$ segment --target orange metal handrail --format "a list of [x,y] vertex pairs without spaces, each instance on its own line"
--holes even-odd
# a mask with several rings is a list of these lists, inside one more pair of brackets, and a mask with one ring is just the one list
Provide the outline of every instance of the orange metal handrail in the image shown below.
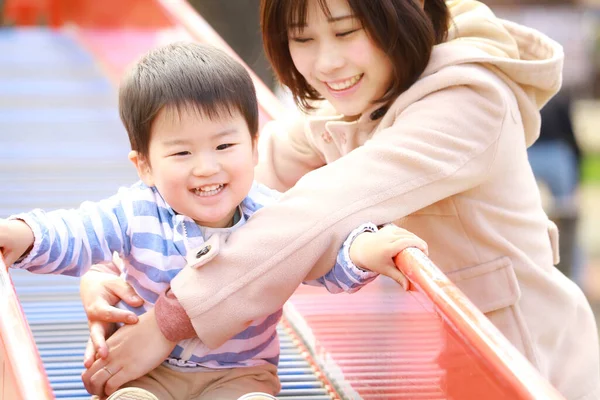
[[0,253],[0,358],[7,372],[3,376],[8,379],[4,382],[0,376],[0,391],[11,400],[35,400],[54,399],[51,389],[31,332],[25,318],[11,279],[3,259]]
[[503,377],[519,395],[521,399],[534,399],[555,400],[564,399],[561,395],[529,362],[501,333],[491,322],[419,249],[407,249],[395,258],[396,265],[406,276],[417,290],[427,295],[438,310],[440,315],[448,321],[451,328],[455,329],[457,334],[470,345],[472,350],[479,354],[482,360],[487,361],[495,372]]

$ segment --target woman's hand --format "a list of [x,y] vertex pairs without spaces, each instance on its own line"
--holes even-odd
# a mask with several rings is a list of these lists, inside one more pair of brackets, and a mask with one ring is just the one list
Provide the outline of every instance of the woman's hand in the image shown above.
[[158,367],[169,355],[177,344],[166,339],[157,324],[154,308],[139,317],[138,324],[125,326],[119,329],[106,341],[110,350],[107,358],[96,360],[91,367],[82,374],[82,379],[88,392],[102,397],[111,394],[124,384],[140,377]]
[[139,319],[133,312],[119,309],[113,306],[123,299],[129,306],[137,307],[143,305],[143,300],[138,296],[130,285],[118,276],[119,270],[115,266],[107,265],[99,265],[94,267],[81,278],[80,293],[83,305],[88,318],[90,337],[84,355],[84,367],[89,368],[96,358],[107,358],[108,350],[105,339],[114,332],[116,321],[128,324],[135,324]]
[[400,284],[407,291],[409,283],[405,276],[399,271],[394,262],[394,257],[404,250],[409,247],[415,247],[428,254],[427,243],[412,233],[393,224],[389,224],[375,232],[366,232],[359,235],[354,239],[350,248],[350,258],[355,265],[360,268],[380,273],[393,279]]

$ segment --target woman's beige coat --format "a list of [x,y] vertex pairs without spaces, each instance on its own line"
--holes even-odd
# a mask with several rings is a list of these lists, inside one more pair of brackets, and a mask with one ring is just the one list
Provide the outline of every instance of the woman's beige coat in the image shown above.
[[394,221],[428,241],[431,258],[509,339],[568,399],[600,399],[599,350],[595,319],[581,290],[554,267],[557,255],[555,238],[542,207],[536,183],[527,159],[526,148],[538,138],[540,123],[538,110],[560,88],[563,57],[562,47],[535,31],[495,18],[486,6],[471,0],[449,1],[454,20],[447,43],[436,46],[423,77],[393,103],[383,118],[372,121],[368,112],[357,121],[345,122],[343,117],[312,117],[304,124],[272,123],[264,136],[258,179],[271,187],[287,191],[280,203],[257,212],[249,223],[216,245],[201,268],[183,270],[172,283],[172,289],[190,317],[197,334],[208,346],[216,346],[245,328],[244,324],[279,309],[303,280],[320,276],[330,269],[343,239],[355,226],[368,221],[378,224]]

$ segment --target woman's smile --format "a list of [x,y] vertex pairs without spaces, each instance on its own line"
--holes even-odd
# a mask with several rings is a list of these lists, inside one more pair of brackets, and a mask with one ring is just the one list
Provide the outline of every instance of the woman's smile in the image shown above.
[[349,78],[341,80],[333,81],[324,81],[330,90],[335,91],[343,91],[348,89],[356,85],[362,78],[364,74],[359,74]]

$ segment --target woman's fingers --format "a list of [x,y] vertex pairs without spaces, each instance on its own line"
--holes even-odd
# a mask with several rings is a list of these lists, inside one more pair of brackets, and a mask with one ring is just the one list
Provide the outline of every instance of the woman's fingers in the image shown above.
[[90,368],[95,360],[96,350],[93,342],[90,337],[88,340],[84,354],[84,366],[86,369]]
[[95,304],[86,310],[89,321],[100,321],[108,323],[121,323],[132,324],[137,323],[138,319],[137,315],[130,311],[117,308],[100,299],[97,299]]
[[112,293],[112,295],[123,300],[124,302],[133,307],[138,307],[142,305],[143,301],[137,294],[131,285],[119,277],[118,279],[112,279],[108,281],[106,286],[108,290]]
[[109,305],[113,305],[122,300],[130,306],[137,307],[143,305],[143,300],[127,282],[111,270],[98,268],[105,266],[94,266],[97,268],[90,271],[82,276],[80,286],[80,292],[83,304],[87,312],[95,306],[99,300]]
[[82,279],[80,287],[82,302],[88,318],[91,321],[118,322],[129,324],[137,323],[138,319],[135,313],[112,306],[122,299],[131,306],[136,307],[143,305],[143,301],[129,284],[119,277],[108,273],[92,271],[86,274]]
[[[82,373],[82,380],[88,393],[97,395],[104,399],[108,393],[106,393],[106,383],[121,371],[121,367],[113,363],[110,363],[104,360],[97,360],[92,366]],[[122,384],[127,382],[122,382]]]
[[[108,347],[106,343],[106,338],[112,333],[107,331],[105,324],[98,322],[90,322],[90,340],[92,343],[94,351],[92,363],[98,358],[106,358],[108,355]],[[89,367],[86,365],[87,369]]]

